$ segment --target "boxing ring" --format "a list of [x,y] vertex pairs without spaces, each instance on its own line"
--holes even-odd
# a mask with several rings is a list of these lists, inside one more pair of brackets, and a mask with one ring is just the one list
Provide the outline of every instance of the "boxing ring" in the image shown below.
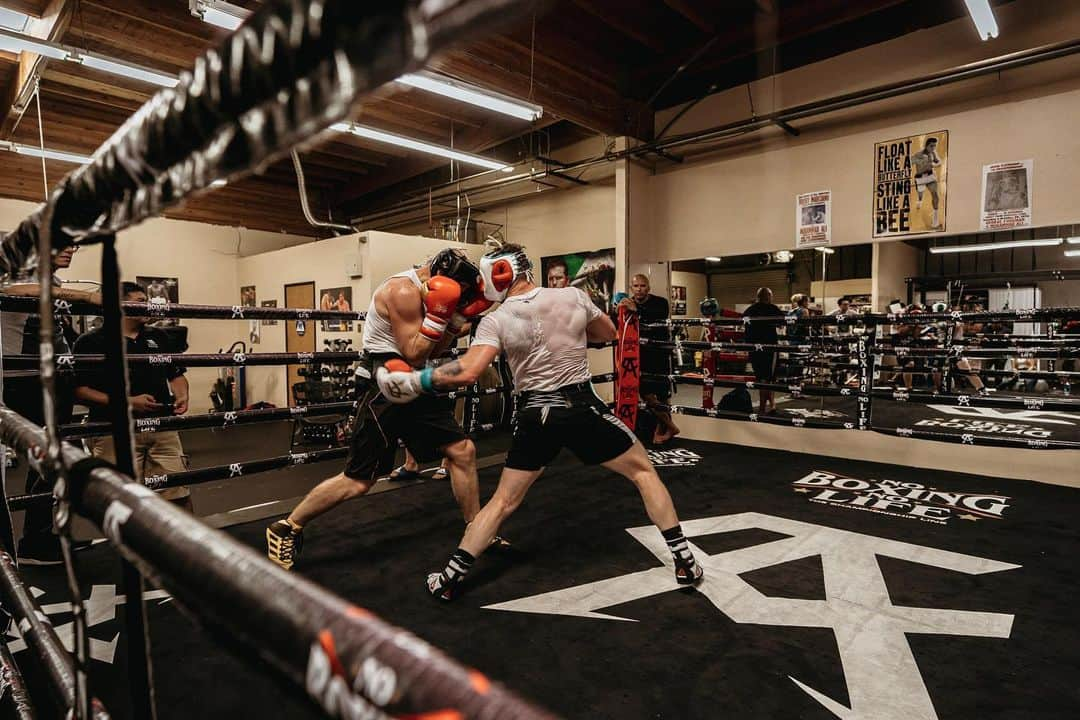
[[[12,717],[136,718],[213,713],[213,702],[226,703],[230,715],[439,718],[555,718],[522,697],[539,698],[567,717],[714,717],[719,706],[739,717],[778,717],[842,705],[876,718],[929,718],[921,691],[955,716],[983,690],[977,678],[963,677],[949,700],[935,680],[914,681],[905,657],[894,658],[907,701],[814,666],[853,662],[828,632],[850,631],[816,578],[819,570],[835,581],[832,564],[785,566],[816,554],[777,557],[738,569],[727,560],[757,544],[835,533],[836,547],[874,546],[866,537],[887,535],[883,552],[913,563],[944,543],[953,547],[935,563],[979,577],[946,597],[987,611],[954,630],[972,630],[971,648],[1010,670],[1061,644],[1044,618],[1077,619],[1068,599],[1080,585],[1069,552],[1078,539],[1066,520],[1077,506],[1076,492],[994,480],[994,488],[975,488],[978,478],[937,473],[932,491],[925,472],[694,443],[653,454],[708,564],[704,591],[675,592],[649,585],[658,558],[651,555],[636,499],[600,481],[602,470],[557,464],[510,530],[522,549],[471,574],[455,614],[431,603],[418,584],[431,558],[461,532],[449,493],[434,482],[352,503],[321,525],[325,549],[307,556],[301,573],[286,573],[264,559],[261,523],[217,531],[159,498],[154,491],[341,459],[341,447],[280,455],[133,481],[132,438],[143,432],[237,426],[353,409],[351,401],[132,421],[125,401],[126,365],[174,360],[187,366],[226,367],[354,361],[358,353],[260,353],[125,357],[120,316],[363,321],[363,313],[120,302],[115,233],[212,186],[256,171],[344,117],[355,100],[451,43],[529,9],[527,3],[498,0],[369,3],[270,1],[219,48],[200,58],[175,89],[159,92],[81,168],[62,180],[45,205],[0,240],[0,271],[10,280],[34,266],[46,278],[52,253],[73,243],[102,243],[103,308],[54,301],[46,283],[39,301],[0,297],[0,311],[39,311],[42,357],[4,357],[5,367],[39,369],[46,417],[43,428],[0,406],[0,439],[56,485],[52,494],[11,497],[11,509],[52,506],[65,557],[63,576],[18,567],[0,552],[0,599],[21,649],[0,652],[1,706]],[[855,400],[858,412],[848,421],[749,414],[674,404],[656,406],[674,413],[791,426],[882,432],[921,439],[1039,449],[1080,447],[1076,441],[999,438],[874,424],[874,403],[883,400],[976,407],[1027,408],[1028,399],[893,391],[873,385],[880,356],[936,360],[943,350],[889,347],[876,329],[908,319],[876,315],[800,322],[860,329],[849,338],[770,346],[739,343],[621,341],[617,374],[596,375],[594,383],[616,381],[622,416],[639,409],[636,382],[647,379],[707,387],[734,387]],[[645,376],[628,360],[649,343],[676,351],[762,351],[843,356],[859,378],[856,388],[679,375]],[[908,494],[949,491],[975,521],[934,503],[917,505],[928,523],[878,527],[869,521],[900,509],[837,514],[836,507],[873,508],[883,498],[843,496],[871,475],[909,484]],[[59,425],[53,405],[58,374],[103,366],[114,401],[108,422]],[[54,311],[103,315],[110,349],[102,356],[53,354]],[[943,357],[1077,357],[1080,341],[1019,338],[994,349],[948,345]],[[755,611],[712,587],[739,588],[744,597],[807,599],[821,615],[815,622]],[[1003,617],[1050,577],[1058,592],[1017,626],[1022,652],[995,643],[1011,637]],[[465,401],[465,429],[474,435],[506,424],[480,422],[481,398],[501,394],[512,407],[504,366],[501,386],[450,393]],[[1076,691],[1053,671],[1034,685],[1050,711],[1075,708]],[[70,529],[75,515],[93,522],[109,542],[74,556]],[[89,457],[73,441],[109,433],[117,440],[116,466]],[[1077,317],[1076,308],[979,314],[1027,322]],[[123,596],[122,630],[110,639],[91,632],[109,607],[112,620]],[[1025,500],[1029,508],[976,523],[998,505],[983,496]],[[929,643],[918,650],[942,674],[953,650]],[[692,630],[720,609],[722,646]],[[925,584],[918,570],[886,569],[900,587]],[[1037,566],[1016,588],[1003,587],[997,573]],[[949,628],[916,613],[919,633],[949,635]],[[1078,405],[1067,397],[1038,400],[1038,407],[1073,412]],[[796,680],[763,685],[748,659],[768,666],[765,675]],[[1039,534],[1027,513],[1037,504],[1052,532]],[[453,654],[508,682],[510,691],[449,656]],[[1052,541],[1059,552],[1039,565],[1035,545]],[[673,325],[740,325],[741,319],[699,319]],[[764,626],[796,627],[797,640],[776,638]],[[877,622],[868,597],[844,600]],[[1075,374],[1028,371],[1060,382],[1069,387]],[[954,323],[976,318],[951,314],[916,321]],[[920,604],[920,598],[900,593],[888,607]],[[119,659],[120,675],[100,666],[105,656]],[[939,527],[961,528],[957,538],[934,537]],[[1007,559],[975,558],[984,545]],[[1076,648],[1063,647],[1058,656],[1073,663]],[[108,603],[93,592],[116,585]],[[881,692],[891,704],[875,705],[870,691]],[[930,372],[916,363],[898,372]],[[489,489],[494,470],[481,474]]]
[[[159,91],[95,153],[90,163],[65,176],[40,208],[0,241],[0,274],[10,281],[36,265],[38,277],[51,277],[51,254],[75,243],[101,243],[104,331],[109,347],[102,361],[109,380],[110,428],[118,450],[116,467],[93,459],[63,439],[56,417],[53,299],[51,285],[43,282],[39,300],[44,429],[0,407],[0,438],[56,485],[54,510],[71,598],[74,658],[65,651],[31,594],[23,591],[9,558],[2,559],[3,604],[48,683],[51,695],[32,699],[34,706],[74,718],[108,717],[108,710],[95,699],[90,679],[90,641],[70,537],[72,515],[84,516],[101,529],[123,558],[122,584],[126,598],[143,599],[145,579],[168,592],[185,611],[237,653],[279,677],[331,717],[387,716],[542,717],[549,716],[415,637],[299,577],[280,571],[264,558],[168,504],[133,479],[132,426],[126,399],[126,376],[115,233],[151,217],[222,180],[234,180],[258,170],[347,116],[352,104],[369,91],[422,64],[436,51],[529,10],[529,4],[507,0],[365,3],[281,0],[263,4],[239,30],[199,58],[174,88]],[[155,718],[154,684],[143,602],[131,601],[124,611],[131,716]],[[12,689],[22,687],[19,670],[6,654],[3,671]],[[17,692],[14,713],[32,713],[25,693]]]

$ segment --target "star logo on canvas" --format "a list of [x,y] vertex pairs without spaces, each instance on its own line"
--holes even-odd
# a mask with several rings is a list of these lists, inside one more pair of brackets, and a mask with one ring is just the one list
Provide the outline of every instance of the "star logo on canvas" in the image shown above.
[[[117,593],[117,585],[94,585],[88,598],[84,599],[87,629],[103,628],[109,639],[90,636],[89,643],[91,659],[110,664],[114,662],[120,633],[113,626],[117,618],[117,607],[126,604],[126,596]],[[42,621],[52,625],[52,617],[71,617],[71,602],[65,601],[41,605]],[[74,651],[74,623],[70,620],[54,627],[55,632],[67,650]],[[8,629],[8,647],[13,654],[20,652],[28,647],[13,622]],[[151,590],[143,593],[144,601],[159,600],[162,605],[171,600],[170,594],[163,590]],[[45,596],[45,591],[31,586],[31,591],[35,598]],[[90,635],[102,635],[101,629]]]
[[[681,524],[687,538],[759,528],[786,536],[780,539],[709,556],[691,543],[695,556],[706,572],[698,591],[722,613],[738,624],[831,629],[835,636],[848,691],[849,705],[845,705],[791,676],[786,678],[819,704],[842,720],[939,720],[908,640],[909,633],[1007,639],[1011,635],[1013,614],[893,605],[877,559],[882,556],[977,576],[1016,569],[1018,565],[757,513],[745,513],[692,520]],[[673,576],[673,561],[663,538],[653,525],[626,530],[663,564],[658,567],[485,607],[494,610],[561,615],[607,621],[638,622],[634,619],[606,613],[602,610],[678,589]],[[825,600],[767,596],[740,577],[745,573],[819,555],[826,593]]]

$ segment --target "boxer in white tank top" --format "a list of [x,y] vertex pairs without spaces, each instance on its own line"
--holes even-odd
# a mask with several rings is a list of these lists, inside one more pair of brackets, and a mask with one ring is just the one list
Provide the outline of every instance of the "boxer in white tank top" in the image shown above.
[[648,516],[660,530],[673,555],[676,582],[685,586],[699,583],[703,574],[683,535],[671,497],[657,475],[641,443],[593,392],[587,357],[587,342],[610,342],[618,337],[613,322],[577,288],[541,289],[532,282],[531,265],[522,247],[506,245],[485,255],[480,264],[485,298],[503,303],[480,321],[474,342],[465,355],[438,368],[407,372],[378,369],[376,378],[385,395],[397,402],[414,402],[432,392],[466,386],[474,382],[502,350],[506,355],[519,399],[513,439],[495,495],[476,516],[443,571],[428,575],[428,591],[439,600],[450,601],[477,557],[490,545],[500,526],[521,503],[530,487],[564,446],[587,464],[599,464],[631,480],[641,494]]
[[302,547],[302,530],[307,523],[348,499],[367,493],[378,478],[392,469],[399,438],[414,456],[422,462],[444,457],[448,461],[451,484],[466,522],[471,521],[480,509],[474,445],[454,418],[452,401],[428,396],[422,404],[398,405],[387,402],[372,379],[372,372],[386,365],[403,368],[424,366],[428,358],[442,354],[459,335],[468,320],[492,304],[478,297],[479,269],[459,250],[446,249],[420,267],[395,274],[379,286],[373,294],[362,333],[363,358],[357,373],[357,405],[349,441],[349,453],[343,471],[315,486],[287,518],[274,522],[266,531],[268,557],[283,568],[291,568]]

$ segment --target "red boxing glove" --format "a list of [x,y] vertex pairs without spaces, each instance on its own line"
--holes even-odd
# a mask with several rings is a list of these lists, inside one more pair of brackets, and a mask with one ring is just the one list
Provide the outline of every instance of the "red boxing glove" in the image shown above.
[[457,311],[468,320],[474,318],[482,314],[495,304],[481,295]]
[[428,291],[424,298],[424,303],[426,310],[426,315],[420,329],[421,335],[433,342],[438,342],[442,337],[461,297],[461,287],[457,281],[441,276],[432,276],[427,284]]
[[495,304],[482,296],[480,296],[457,310],[449,322],[449,331],[458,336],[467,322],[476,318]]

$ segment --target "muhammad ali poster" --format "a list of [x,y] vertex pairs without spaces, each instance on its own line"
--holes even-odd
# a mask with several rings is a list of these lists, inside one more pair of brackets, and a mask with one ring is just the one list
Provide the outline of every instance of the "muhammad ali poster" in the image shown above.
[[831,190],[826,190],[796,195],[796,248],[803,248],[827,245],[831,243],[830,219],[831,209]]
[[[170,304],[179,304],[179,286],[178,279],[174,277],[142,276],[137,276],[135,281],[146,290],[148,300],[153,303]],[[158,327],[179,325],[179,320],[175,318],[163,318],[152,323]]]
[[980,222],[981,230],[992,231],[1028,227],[1032,226],[1032,189],[1033,159],[1023,161],[994,163],[983,167]]
[[949,145],[948,131],[934,132],[895,139],[875,144],[874,152],[875,164],[873,202],[873,238],[904,236],[945,231],[947,210],[947,180]]
[[558,288],[571,286],[579,288],[586,292],[595,304],[607,314],[611,309],[615,272],[615,248],[545,257],[541,259],[541,279],[544,287]]

